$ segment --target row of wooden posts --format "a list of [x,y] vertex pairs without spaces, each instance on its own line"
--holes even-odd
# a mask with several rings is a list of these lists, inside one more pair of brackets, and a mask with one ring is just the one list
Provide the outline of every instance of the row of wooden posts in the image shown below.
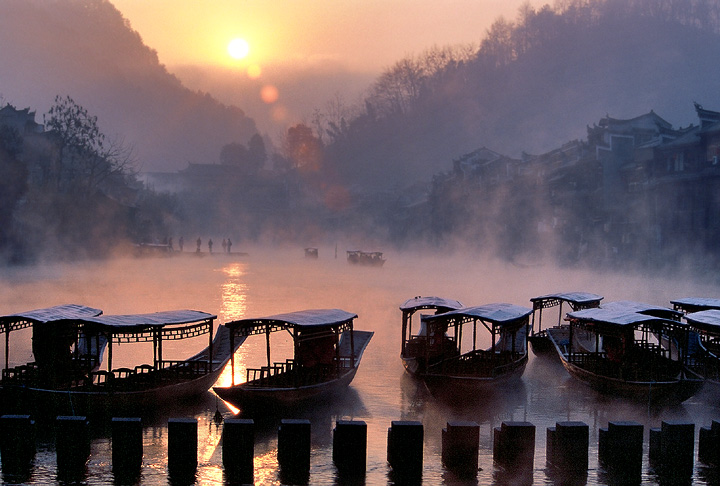
[[[695,454],[695,424],[686,422],[664,421],[660,427],[649,430],[649,463],[660,477],[689,480],[693,474]],[[606,475],[634,479],[640,484],[643,455],[644,426],[636,422],[616,421],[599,430],[598,459]],[[503,474],[513,475],[517,484],[532,484],[535,449],[535,426],[528,422],[507,421],[494,429],[493,457]],[[589,458],[589,426],[583,422],[565,421],[547,429],[546,448],[548,473],[560,476],[587,476]],[[422,476],[424,432],[422,423],[417,421],[393,421],[388,431],[387,460],[395,483],[415,483]],[[310,439],[311,425],[308,420],[283,419],[278,429],[278,463],[281,482],[288,484],[306,484],[309,480],[311,443]],[[29,473],[35,453],[34,422],[29,415],[2,415],[0,419],[0,452],[3,474],[20,479]],[[222,436],[222,460],[225,474],[230,482],[252,484],[254,475],[254,420],[230,418],[224,421]],[[56,421],[56,446],[58,477],[71,478],[83,474],[90,452],[89,422],[83,416],[57,416]],[[442,431],[442,462],[445,468],[460,476],[477,476],[480,426],[474,422],[452,421]],[[333,461],[340,477],[361,477],[365,475],[367,451],[367,426],[363,420],[338,420],[333,431]],[[141,418],[112,418],[112,468],[116,478],[137,478],[140,474],[143,452]],[[168,420],[168,474],[179,478],[195,476],[197,467],[198,423],[196,419],[172,418]],[[710,467],[720,467],[720,422],[714,420],[711,426],[699,428],[698,459]]]

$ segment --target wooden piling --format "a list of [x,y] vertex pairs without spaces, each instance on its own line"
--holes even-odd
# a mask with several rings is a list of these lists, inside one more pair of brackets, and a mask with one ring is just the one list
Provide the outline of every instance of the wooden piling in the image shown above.
[[589,461],[589,426],[583,422],[571,421],[557,422],[555,427],[552,431],[548,428],[548,461],[554,468],[563,473],[587,473]]
[[506,421],[501,423],[501,427],[495,429],[493,452],[494,461],[499,465],[507,469],[520,470],[532,470],[534,466],[535,438],[536,427],[531,423],[522,421],[518,422],[512,421]]
[[364,475],[366,471],[367,445],[367,426],[364,421],[348,420],[338,420],[333,431],[333,460],[341,476],[360,476]]
[[307,483],[309,479],[310,463],[311,441],[311,425],[308,419],[283,419],[278,430],[278,458],[281,481],[293,484],[303,484]]
[[442,438],[442,452],[441,454],[442,462],[448,470],[450,470],[462,477],[469,477],[477,475],[478,467],[479,439],[479,426],[476,422],[468,421],[450,421],[445,428],[441,430]]
[[170,418],[168,421],[168,471],[170,476],[180,482],[184,482],[191,479],[195,475],[197,470],[198,438],[198,423],[196,419],[186,418]]
[[0,419],[0,458],[2,462],[3,477],[8,482],[23,483],[29,480],[36,449],[35,436],[35,424],[30,415],[2,415]]
[[111,422],[112,434],[112,469],[115,476],[121,478],[131,479],[139,476],[142,465],[143,449],[142,424],[140,417],[132,417],[128,418],[114,417]]
[[412,481],[421,478],[422,474],[423,462],[424,429],[422,423],[418,421],[392,421],[391,426],[388,431],[387,459],[393,474],[397,477],[400,482]]
[[223,426],[222,439],[222,459],[225,473],[230,483],[254,484],[254,421],[251,419],[225,419]]
[[85,416],[56,416],[56,451],[58,476],[63,481],[76,481],[85,476],[86,470],[86,466],[90,453],[89,423]]
[[599,461],[609,475],[613,477],[622,477],[629,481],[639,484],[641,478],[642,468],[643,442],[644,429],[643,425],[632,421],[614,421],[609,423],[607,429],[599,429]]

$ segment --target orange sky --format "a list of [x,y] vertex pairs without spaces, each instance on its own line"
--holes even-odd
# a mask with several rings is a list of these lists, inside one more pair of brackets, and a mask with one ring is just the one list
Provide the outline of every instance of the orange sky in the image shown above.
[[[377,73],[406,55],[419,53],[430,46],[463,43],[479,43],[489,26],[501,15],[513,20],[519,6],[528,0],[125,0],[111,0],[139,33],[146,44],[157,51],[161,62],[169,67],[186,64],[230,65],[241,62],[251,65],[298,63],[307,64],[328,60],[341,62],[353,70]],[[246,39],[251,47],[250,55],[242,61],[233,60],[227,53],[227,43],[236,36]],[[529,3],[537,8],[549,1],[533,0]]]

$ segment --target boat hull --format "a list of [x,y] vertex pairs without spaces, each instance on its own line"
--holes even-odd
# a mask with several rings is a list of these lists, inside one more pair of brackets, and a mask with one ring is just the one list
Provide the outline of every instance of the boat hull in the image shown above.
[[306,386],[294,387],[266,387],[250,386],[246,384],[239,384],[228,387],[213,387],[213,391],[222,399],[234,406],[240,408],[248,406],[271,405],[287,406],[340,393],[349,386],[356,374],[358,368],[352,368],[348,372],[333,380]]
[[[145,415],[166,406],[172,406],[178,402],[190,400],[208,391],[218,379],[233,353],[245,340],[237,339],[234,344],[235,349],[230,350],[229,333],[221,328],[212,344],[214,348],[212,369],[208,372],[198,376],[172,380],[168,383],[139,389],[122,390],[122,379],[115,379],[115,387],[109,387],[105,390],[91,390],[79,388],[59,389],[46,389],[34,386],[9,383],[0,384],[0,407],[3,413],[19,413],[26,414],[32,412],[37,415],[53,416],[62,415],[93,415],[128,414]],[[207,361],[208,347],[186,361],[186,363]]]
[[548,336],[553,344],[563,366],[570,375],[579,381],[603,394],[646,403],[681,403],[699,392],[704,383],[699,377],[685,378],[674,378],[670,377],[666,380],[650,381],[638,381],[626,380],[600,374],[581,367],[571,362],[568,357],[567,348],[569,344],[566,341],[569,330],[564,328],[561,329],[548,329]]

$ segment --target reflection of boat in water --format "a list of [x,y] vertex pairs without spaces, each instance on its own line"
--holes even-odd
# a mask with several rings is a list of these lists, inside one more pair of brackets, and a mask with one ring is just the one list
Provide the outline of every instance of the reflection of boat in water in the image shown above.
[[[217,379],[232,354],[228,330],[220,327],[213,339],[214,321],[217,316],[198,311],[182,310],[132,315],[101,315],[103,311],[75,305],[66,305],[0,317],[0,321],[8,344],[10,332],[25,328],[32,328],[34,361],[18,366],[10,367],[7,355],[0,385],[4,405],[28,413],[22,408],[28,404],[41,404],[50,411],[68,414],[82,413],[89,414],[125,410],[140,413],[144,409],[199,395],[207,391]],[[127,367],[113,368],[114,344],[152,343],[153,359],[150,363]],[[163,344],[167,341],[197,337],[205,334],[209,336],[208,346],[196,355],[184,360],[168,360],[163,358]],[[102,367],[104,354],[106,365]]]
[[[427,310],[432,310],[436,314],[458,309],[464,307],[459,301],[437,297],[423,297],[419,296],[407,300],[400,307],[402,314],[402,345],[401,356],[405,369],[412,374],[418,374],[421,362],[424,370],[425,361],[425,357],[420,348],[425,346],[427,338],[427,330],[422,321],[420,323],[417,329],[417,334],[413,335],[413,317],[418,311]],[[434,362],[436,356],[428,356],[429,362]]]
[[383,256],[383,252],[368,252],[357,250],[349,250],[347,253],[347,259],[348,263],[369,266],[382,266],[386,261]]
[[[565,369],[574,377],[603,393],[649,402],[682,402],[698,392],[703,383],[699,376],[686,367],[688,326],[676,320],[640,313],[633,310],[643,307],[622,302],[614,304],[567,313],[568,326],[547,329],[547,334],[556,349]],[[649,305],[651,312],[668,310]],[[673,343],[669,347],[665,343]]]
[[[433,393],[448,394],[487,388],[522,375],[528,359],[527,338],[531,309],[510,304],[497,303],[480,306],[456,309],[433,315],[421,316],[421,332],[416,335],[403,335],[403,358],[406,370],[422,379]],[[490,347],[486,349],[479,348],[477,332],[486,329],[490,339]]]
[[[363,353],[374,332],[354,330],[353,323],[357,315],[338,309],[318,309],[301,311],[260,318],[242,319],[224,324],[231,332],[231,341],[253,335],[266,335],[267,365],[254,369],[247,369],[247,382],[212,388],[220,398],[238,407],[253,403],[292,403],[342,390],[350,384],[356,374]],[[288,332],[293,340],[293,357],[281,362],[273,362],[271,355],[270,334],[281,331]]]
[[556,293],[535,297],[530,299],[533,305],[532,326],[532,332],[528,339],[535,354],[542,354],[550,352],[554,352],[554,348],[543,327],[542,322],[543,310],[552,307],[558,307],[558,318],[554,326],[559,327],[563,326],[563,320],[564,314],[563,310],[564,304],[567,304],[572,311],[598,307],[603,297],[596,294],[584,292],[569,292],[565,293]]

